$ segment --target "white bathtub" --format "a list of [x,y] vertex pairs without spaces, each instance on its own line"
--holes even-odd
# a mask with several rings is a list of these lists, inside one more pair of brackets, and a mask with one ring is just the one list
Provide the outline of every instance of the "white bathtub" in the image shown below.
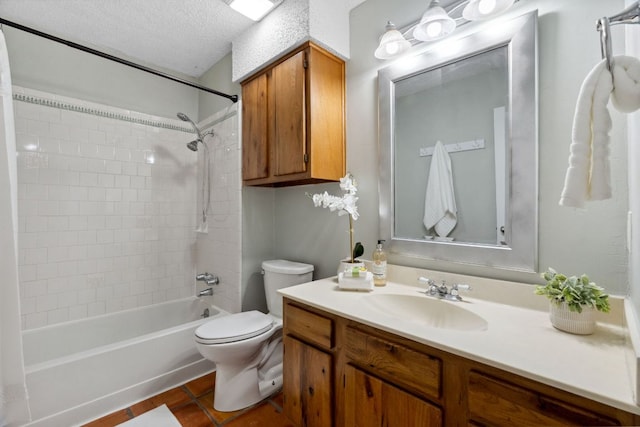
[[[70,426],[89,421],[212,371],[214,367],[212,363],[202,358],[195,346],[194,333],[197,326],[213,317],[229,314],[209,304],[210,297],[200,299],[193,297],[185,299],[24,331],[23,337],[26,377],[33,421],[28,426]],[[200,318],[206,308],[210,309],[210,318]]]

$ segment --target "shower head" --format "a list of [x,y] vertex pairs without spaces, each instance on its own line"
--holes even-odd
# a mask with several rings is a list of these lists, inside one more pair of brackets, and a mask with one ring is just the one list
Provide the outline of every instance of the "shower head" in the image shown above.
[[194,152],[198,151],[198,149],[197,145],[199,141],[200,140],[195,140],[186,144],[187,148]]
[[188,122],[192,125],[200,141],[202,139],[202,135],[199,129],[195,123],[185,114],[181,112],[178,112],[177,115],[178,118],[183,121]]

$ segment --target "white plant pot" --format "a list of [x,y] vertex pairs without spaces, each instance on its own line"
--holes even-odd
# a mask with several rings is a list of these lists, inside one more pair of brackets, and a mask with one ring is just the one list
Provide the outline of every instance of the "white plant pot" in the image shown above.
[[568,307],[565,303],[557,304],[553,302],[550,302],[550,319],[553,326],[560,330],[574,334],[587,335],[594,333],[596,324],[595,317],[595,308],[588,306],[583,306],[581,313],[570,311]]
[[356,267],[363,267],[365,266],[364,262],[358,261],[357,261],[353,263],[350,262],[350,258],[345,260],[341,260],[338,267],[337,272],[337,276],[340,273],[345,271],[345,269],[350,269]]

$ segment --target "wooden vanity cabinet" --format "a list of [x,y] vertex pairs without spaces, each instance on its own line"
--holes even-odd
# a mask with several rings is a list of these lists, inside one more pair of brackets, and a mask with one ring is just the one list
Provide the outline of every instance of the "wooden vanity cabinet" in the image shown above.
[[308,42],[277,62],[242,82],[242,172],[244,185],[267,186],[282,186],[337,181],[345,174],[345,74],[344,61],[312,43]]
[[298,426],[372,427],[377,426],[397,427],[464,426],[579,426],[640,425],[640,417],[572,393],[431,347],[285,298],[284,302],[284,414]]

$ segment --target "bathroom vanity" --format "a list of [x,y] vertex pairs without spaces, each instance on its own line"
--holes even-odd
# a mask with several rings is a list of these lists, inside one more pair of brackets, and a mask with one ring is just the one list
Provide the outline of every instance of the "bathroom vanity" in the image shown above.
[[[550,326],[546,312],[469,298],[464,302],[450,302],[433,299],[424,306],[435,309],[435,304],[462,304],[462,311],[469,311],[487,323],[477,322],[471,318],[461,321],[457,314],[436,324],[429,324],[429,313],[423,317],[416,311],[429,297],[419,293],[422,289],[393,283],[369,293],[339,291],[334,279],[326,279],[282,290],[284,301],[284,412],[298,426],[367,426],[378,425],[399,426],[628,425],[640,425],[640,409],[633,403],[630,382],[624,366],[608,367],[611,363],[624,365],[625,346],[623,334],[618,328],[600,325],[596,335],[585,337],[574,336],[557,331]],[[403,298],[402,307],[393,304],[399,294]],[[378,302],[370,304],[373,295]],[[599,366],[604,373],[592,369]],[[404,306],[406,314],[398,312]]]

